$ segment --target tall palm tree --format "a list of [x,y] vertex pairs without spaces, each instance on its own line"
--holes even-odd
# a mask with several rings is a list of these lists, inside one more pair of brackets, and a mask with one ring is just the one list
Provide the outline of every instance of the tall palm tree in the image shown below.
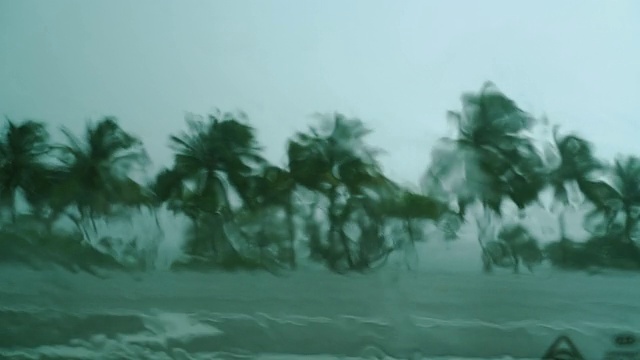
[[77,211],[79,217],[66,213],[79,225],[87,219],[90,221],[95,232],[96,228],[95,220],[97,216],[111,215],[115,206],[125,204],[126,198],[123,189],[131,186],[130,172],[137,167],[143,167],[149,162],[141,141],[136,137],[129,134],[120,127],[116,119],[112,117],[107,117],[94,124],[88,124],[83,138],[78,138],[65,128],[63,131],[69,143],[57,147],[58,152],[57,156],[61,164],[59,171],[65,173],[64,180],[56,188],[56,195],[53,201],[58,209],[63,209],[73,205]]
[[209,115],[207,122],[197,118],[187,118],[189,130],[177,136],[173,134],[170,139],[175,152],[174,171],[181,175],[184,180],[194,181],[197,191],[201,194],[212,192],[216,193],[219,197],[217,206],[230,206],[226,190],[228,184],[235,188],[241,197],[245,197],[245,187],[249,185],[246,180],[248,176],[253,175],[253,166],[263,163],[263,159],[259,154],[260,148],[255,137],[255,132],[252,127],[239,121],[233,113]]
[[[288,240],[286,247],[286,260],[292,268],[296,268],[296,258],[295,249],[296,233],[294,221],[294,195],[296,187],[295,181],[287,170],[273,165],[266,165],[261,173],[253,178],[253,201],[248,202],[249,207],[258,211],[269,211],[274,208],[280,208],[284,210],[287,224]],[[263,227],[268,225],[262,224]]]
[[224,256],[216,244],[219,240],[229,251],[236,252],[232,244],[224,233],[223,223],[233,218],[233,211],[229,198],[229,191],[235,190],[243,201],[250,202],[249,191],[250,183],[248,179],[254,175],[254,169],[265,162],[259,154],[260,148],[257,142],[254,129],[241,121],[241,114],[219,113],[208,116],[207,120],[197,117],[187,117],[188,131],[178,135],[171,135],[170,140],[175,153],[174,158],[173,175],[181,180],[174,183],[192,188],[192,198],[185,203],[195,204],[194,225],[198,226],[198,219],[203,216],[213,217],[215,238],[208,244],[213,246],[217,256]]
[[385,226],[388,216],[386,204],[391,202],[394,197],[399,195],[398,186],[384,176],[376,163],[366,159],[355,158],[346,162],[343,170],[338,173],[340,179],[348,197],[339,217],[340,236],[344,239],[349,238],[345,231],[345,225],[349,222],[355,222],[360,230],[360,236],[355,238],[351,237],[351,245],[346,249],[353,248],[354,263],[349,266],[355,270],[366,270],[370,268],[376,263],[384,262],[392,251],[396,250],[398,244],[389,242],[385,235]]
[[17,124],[7,119],[5,127],[0,135],[0,205],[10,211],[12,223],[16,221],[16,193],[20,188],[26,196],[32,198],[36,196],[38,189],[38,176],[45,170],[44,157],[49,150],[49,136],[44,124],[34,121],[27,121]]
[[[486,82],[478,94],[463,94],[462,99],[463,106],[461,112],[449,112],[448,117],[457,133],[452,137],[441,139],[432,156],[432,163],[423,181],[426,193],[437,197],[445,194],[444,201],[452,201],[447,196],[453,195],[458,203],[460,215],[464,216],[467,207],[477,200],[484,206],[484,216],[500,215],[502,202],[506,198],[511,199],[521,210],[537,199],[539,191],[544,187],[550,164],[544,153],[540,151],[533,140],[531,133],[538,121],[522,110],[510,99],[496,89],[494,83]],[[477,219],[478,224],[482,234],[479,238],[480,246],[484,249],[482,237],[487,229],[487,219],[483,222]]]
[[365,190],[367,184],[380,177],[381,172],[375,158],[377,150],[365,145],[364,138],[370,132],[360,120],[348,118],[341,114],[328,115],[322,116],[320,127],[311,127],[309,133],[298,133],[289,142],[287,151],[291,176],[299,184],[326,197],[329,201],[328,216],[329,224],[328,243],[318,248],[312,247],[313,256],[322,258],[331,269],[339,271],[344,265],[348,269],[355,269],[363,266],[353,252],[353,247],[343,230],[343,226],[356,199],[368,196]]
[[560,164],[550,175],[548,179],[549,184],[553,190],[555,199],[559,207],[558,222],[560,237],[560,248],[562,252],[563,259],[563,263],[566,262],[568,253],[570,249],[570,241],[567,237],[566,230],[566,209],[570,202],[568,188],[572,183],[577,185],[578,189],[590,200],[598,202],[596,188],[603,184],[597,184],[597,179],[593,178],[594,174],[603,169],[603,164],[597,159],[593,153],[593,147],[591,143],[575,134],[559,135],[558,127],[554,128],[554,138],[557,145],[560,160]]

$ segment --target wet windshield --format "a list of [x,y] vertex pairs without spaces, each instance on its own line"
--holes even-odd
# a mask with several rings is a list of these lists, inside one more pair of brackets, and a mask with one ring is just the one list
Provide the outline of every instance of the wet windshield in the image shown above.
[[637,141],[640,85],[640,3],[631,0],[611,2],[403,1],[69,1],[0,1],[0,179],[0,359],[638,359],[640,355],[640,226],[640,148]]

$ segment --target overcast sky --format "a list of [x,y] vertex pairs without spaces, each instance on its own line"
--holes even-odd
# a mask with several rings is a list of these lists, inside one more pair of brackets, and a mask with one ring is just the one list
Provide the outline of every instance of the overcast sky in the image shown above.
[[271,161],[284,165],[286,140],[294,131],[306,129],[311,113],[337,111],[364,119],[375,131],[370,137],[371,143],[388,151],[381,159],[387,173],[394,179],[416,183],[426,167],[434,140],[446,134],[445,111],[458,108],[462,91],[476,90],[489,79],[526,109],[580,133],[596,143],[602,156],[611,157],[617,152],[640,154],[640,19],[640,1],[471,1],[310,1],[212,1],[121,1],[0,0],[0,112],[16,119],[32,118],[46,120],[54,131],[61,124],[81,133],[86,120],[115,114],[125,129],[142,137],[157,167],[171,164],[167,136],[183,129],[185,112],[206,113],[214,108],[246,110]]

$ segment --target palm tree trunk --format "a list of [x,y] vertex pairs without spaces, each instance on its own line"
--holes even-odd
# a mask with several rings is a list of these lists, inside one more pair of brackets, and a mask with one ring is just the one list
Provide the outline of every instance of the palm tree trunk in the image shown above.
[[43,219],[44,225],[45,223],[45,228],[48,235],[52,235],[53,229],[53,225],[55,221],[56,218],[54,214],[52,213],[53,214],[49,214],[49,216],[45,216]]
[[338,223],[337,225],[338,220],[336,214],[335,215],[336,209],[335,201],[332,194],[330,195],[329,216],[329,232],[328,236],[329,244],[329,250],[333,257],[335,253],[335,248],[338,241]]
[[415,235],[413,227],[410,218],[405,218],[404,220],[405,224],[405,228],[410,239],[411,243],[415,243]]
[[[269,241],[266,230],[267,226],[266,220],[264,214],[259,214],[259,230],[257,236],[257,243],[259,250],[259,260],[261,263],[264,262],[265,248],[269,245]],[[263,211],[265,209],[260,209]]]
[[[226,188],[219,176],[215,176],[211,171],[207,175],[210,181],[214,182],[213,183],[216,198],[218,202],[217,206],[226,208],[231,213],[231,207],[230,202]],[[219,202],[222,201],[222,203]]]
[[520,261],[519,255],[515,250],[514,248],[511,255],[514,263],[514,265],[513,272],[517,274],[518,272],[519,274],[519,259]]
[[486,273],[490,273],[493,268],[493,259],[486,247],[484,240],[488,237],[491,223],[491,219],[492,211],[486,204],[483,204],[483,209],[481,217],[479,216],[476,217],[476,222],[478,230],[478,241],[481,248],[481,257],[483,261],[483,268]]
[[637,220],[631,217],[632,210],[630,206],[625,206],[624,210],[625,212],[625,222],[623,239],[621,239],[622,243],[622,247],[624,252],[628,258],[636,264],[636,266],[640,267],[640,249],[637,244],[633,239],[633,234],[634,228],[637,224]]
[[[312,203],[309,208],[311,209],[309,216],[306,217],[304,227],[305,231],[308,235],[308,246],[310,251],[309,258],[316,261],[322,261],[327,259],[327,252],[322,240],[322,236],[319,222],[315,220],[316,211],[320,198],[319,194],[314,192]],[[332,239],[328,238],[329,242]]]
[[566,266],[567,264],[569,253],[568,255],[570,244],[566,234],[566,209],[563,207],[560,211],[558,218],[558,222],[560,238],[561,259],[561,263]]
[[[195,217],[191,218],[194,234],[194,242],[190,249],[191,255],[199,256],[203,253],[208,253],[205,244],[204,246],[203,234],[201,230],[199,219]],[[213,252],[217,254],[214,244],[210,242]]]
[[294,219],[294,212],[292,203],[293,199],[289,198],[285,205],[285,209],[286,215],[289,234],[289,252],[288,256],[291,268],[294,269],[297,267],[296,260],[295,243],[296,239],[296,235]]
[[337,242],[340,242],[350,270],[354,268],[355,264],[351,255],[348,242],[344,233],[341,229],[343,225],[341,220],[341,216],[337,212],[337,203],[336,205],[337,190],[335,186],[330,189],[330,205],[329,209],[330,225],[330,232],[329,234],[332,251],[335,251],[334,247]]
[[562,240],[566,238],[566,212],[564,208],[560,210],[558,217],[558,222],[560,239]]
[[153,215],[155,224],[161,232],[162,233],[164,233],[163,227],[161,225],[158,216],[158,208],[155,208],[151,206],[149,208],[150,211]]
[[96,234],[98,233],[97,226],[95,219],[95,215],[94,215],[93,211],[91,211],[89,217],[93,229]]
[[[209,204],[206,206],[212,206],[217,211],[223,210],[228,203],[226,200],[226,193],[223,186],[213,170],[208,170],[205,179],[201,193],[204,199],[209,191],[213,191],[215,204]],[[227,255],[222,252],[224,252],[222,244],[227,241],[223,227],[224,218],[221,218],[222,212],[213,215],[212,223],[214,229],[213,234],[206,234],[211,237],[208,242],[211,248],[213,249],[215,258],[218,263],[222,262]],[[220,204],[222,199],[223,204]]]
[[625,215],[625,223],[624,230],[623,239],[621,239],[624,243],[631,244],[633,244],[632,235],[633,230],[636,223],[635,220],[631,216],[632,211],[630,207],[631,206],[625,205],[624,209]]
[[10,194],[8,199],[10,212],[11,224],[15,225],[17,221],[16,204],[16,199],[15,190],[10,193]]
[[83,219],[82,215],[81,215],[77,217],[70,213],[65,214],[69,217],[76,226],[82,235],[85,241],[86,242],[90,243],[90,237],[86,229],[83,224],[82,225]]
[[487,237],[491,220],[490,221],[491,212],[492,210],[487,206],[483,203],[483,208],[482,215],[476,217],[476,223],[478,230],[478,241],[481,248],[484,253],[486,250],[484,240]]
[[[217,201],[218,212],[215,216],[215,226],[217,235],[217,239],[213,239],[213,241],[219,240],[220,242],[218,248],[224,260],[220,258],[219,260],[241,262],[243,257],[241,253],[236,247],[228,235],[224,228],[226,224],[231,224],[237,226],[235,223],[235,215],[231,206],[226,188],[219,176],[215,176],[211,170],[208,174],[209,180],[213,182],[214,189]],[[226,253],[222,254],[222,247],[224,245]]]
[[53,229],[55,222],[59,219],[61,215],[63,215],[64,211],[56,207],[51,207],[48,215],[43,215],[43,221],[44,221],[47,232],[51,235],[53,233]]

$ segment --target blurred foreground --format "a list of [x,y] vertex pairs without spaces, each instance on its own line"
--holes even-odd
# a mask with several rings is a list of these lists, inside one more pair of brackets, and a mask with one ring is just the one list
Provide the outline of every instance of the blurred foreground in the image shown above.
[[611,273],[596,275],[560,272],[547,268],[533,274],[513,275],[507,271],[488,276],[475,270],[446,273],[400,270],[392,265],[370,275],[343,276],[309,269],[278,277],[265,273],[234,273],[159,272],[131,274],[110,272],[101,281],[86,273],[73,274],[63,270],[38,271],[17,266],[3,266],[0,272],[0,357],[8,359],[258,359],[414,358],[539,359],[555,338],[562,334],[568,335],[586,358],[602,359],[606,351],[615,350],[612,335],[635,330],[640,322],[640,292],[635,274]]

